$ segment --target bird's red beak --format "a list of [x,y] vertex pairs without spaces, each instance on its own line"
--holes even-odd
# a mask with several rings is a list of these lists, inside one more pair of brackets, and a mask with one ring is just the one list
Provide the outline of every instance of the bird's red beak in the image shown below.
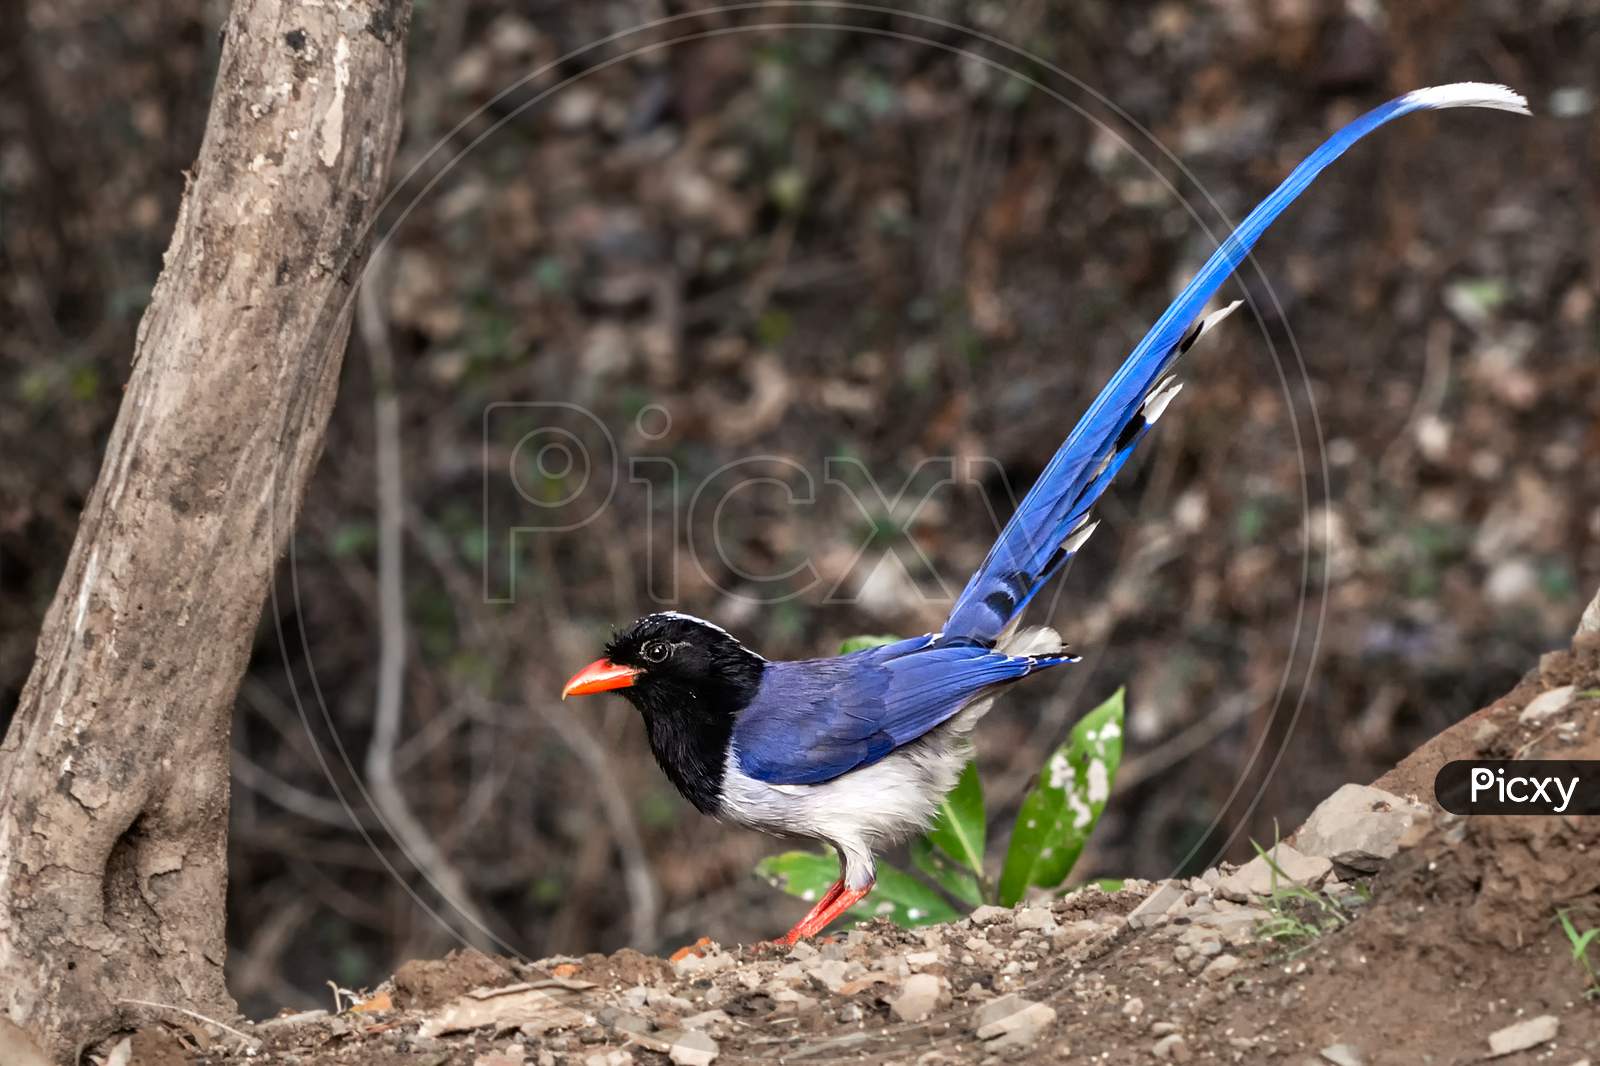
[[632,667],[615,664],[606,659],[600,659],[582,669],[568,681],[561,694],[563,701],[570,695],[588,695],[632,686],[641,671]]

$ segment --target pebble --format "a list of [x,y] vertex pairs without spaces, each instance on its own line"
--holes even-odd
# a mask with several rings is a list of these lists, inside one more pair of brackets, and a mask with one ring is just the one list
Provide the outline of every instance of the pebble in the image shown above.
[[1157,1036],[1162,1036],[1177,1032],[1180,1027],[1175,1023],[1164,1021],[1156,1021],[1151,1024],[1150,1029],[1151,1034]]
[[583,1060],[585,1066],[632,1066],[635,1060],[632,1054],[628,1050],[612,1048],[588,1053]]
[[939,963],[941,959],[941,953],[937,951],[926,951],[909,953],[903,957],[907,965],[914,969],[924,968]]
[[980,1007],[974,1014],[973,1024],[979,1039],[987,1042],[990,1048],[1026,1047],[1036,1041],[1042,1030],[1054,1022],[1056,1013],[1054,1009],[1044,1004],[1027,1000],[1013,993],[1002,996]]
[[712,1009],[684,1018],[682,1024],[686,1029],[719,1032],[726,1031],[732,1024],[732,1019],[725,1011],[718,1009]]
[[1020,930],[1039,930],[1047,933],[1052,932],[1057,928],[1057,922],[1053,913],[1046,907],[1027,907],[1017,911],[1014,923],[1016,928]]
[[1222,878],[1215,887],[1216,895],[1235,902],[1248,903],[1255,897],[1268,896],[1279,888],[1287,887],[1284,880],[1310,888],[1319,886],[1332,872],[1332,859],[1322,855],[1308,856],[1286,844],[1279,843],[1268,854],[1272,859],[1258,855],[1235,872]]
[[890,1002],[891,1010],[898,1019],[908,1022],[920,1022],[927,1018],[936,1007],[944,989],[944,983],[941,978],[930,974],[916,974],[906,980],[899,996]]
[[1183,902],[1184,888],[1172,880],[1161,883],[1153,893],[1147,897],[1128,915],[1127,922],[1132,929],[1144,928],[1159,924],[1165,919],[1167,912]]
[[1525,724],[1537,724],[1545,719],[1562,711],[1572,699],[1576,686],[1570,684],[1552,689],[1541,694],[1530,701],[1519,715],[1519,722]]
[[1012,913],[1011,909],[994,905],[981,905],[971,912],[970,919],[974,925],[981,926],[992,924],[1009,917]]
[[1192,1057],[1192,1052],[1182,1035],[1175,1033],[1161,1037],[1153,1046],[1151,1051],[1158,1060],[1185,1063],[1190,1061]]
[[775,991],[772,995],[772,999],[779,1005],[778,1010],[793,1013],[804,1013],[817,1008],[818,1001],[791,988],[785,988]]
[[1144,1003],[1141,997],[1132,997],[1124,1003],[1122,1010],[1122,1014],[1131,1019],[1136,1019],[1144,1012]]
[[710,1066],[719,1055],[719,1048],[715,1040],[703,1032],[695,1031],[685,1031],[672,1041],[668,1051],[669,1060],[678,1066]]
[[1365,1066],[1365,1060],[1358,1049],[1352,1045],[1341,1043],[1322,1048],[1319,1052],[1320,1057],[1333,1066]]
[[1060,950],[1082,942],[1100,933],[1103,927],[1096,921],[1084,919],[1070,922],[1059,927],[1052,935],[1051,942],[1055,949]]
[[653,988],[647,988],[645,997],[646,1003],[652,1007],[670,1010],[680,1014],[694,1011],[694,1004],[688,1000],[669,993],[665,989]]
[[831,992],[837,992],[848,980],[849,963],[836,959],[819,959],[806,968],[807,975],[814,984]]
[[1488,1039],[1490,1057],[1497,1057],[1532,1048],[1554,1039],[1559,1033],[1559,1021],[1554,1015],[1542,1015],[1503,1028],[1491,1034]]
[[1242,964],[1239,958],[1230,954],[1221,954],[1212,959],[1203,969],[1202,976],[1208,980],[1217,981],[1224,980],[1231,976]]

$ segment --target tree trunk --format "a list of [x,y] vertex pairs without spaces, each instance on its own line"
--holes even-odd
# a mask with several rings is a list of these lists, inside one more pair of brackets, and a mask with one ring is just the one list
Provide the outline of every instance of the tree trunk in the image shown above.
[[230,717],[262,605],[315,460],[333,403],[360,269],[399,131],[409,0],[363,0],[304,6],[284,0],[237,0],[228,21],[208,124],[152,301],[140,325],[125,396],[10,730],[0,746],[0,1010],[58,1060],[139,1016],[121,999],[132,998],[233,1015],[223,980]]

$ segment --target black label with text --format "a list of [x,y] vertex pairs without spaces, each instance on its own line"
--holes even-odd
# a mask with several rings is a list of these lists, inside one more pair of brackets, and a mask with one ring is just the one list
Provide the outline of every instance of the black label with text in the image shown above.
[[1460,760],[1445,764],[1435,778],[1436,801],[1448,812],[1463,815],[1600,815],[1600,761],[1514,760]]

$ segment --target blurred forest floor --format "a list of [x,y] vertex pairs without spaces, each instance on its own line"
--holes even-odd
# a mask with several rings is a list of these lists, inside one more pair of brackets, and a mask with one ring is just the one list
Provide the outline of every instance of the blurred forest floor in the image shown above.
[[[539,955],[771,935],[794,907],[748,873],[775,842],[698,818],[655,770],[629,707],[561,707],[559,685],[618,625],[661,605],[709,616],[774,658],[826,654],[851,633],[927,631],[1078,414],[1220,235],[1333,128],[1399,91],[1454,80],[1500,80],[1528,94],[1538,119],[1458,113],[1407,119],[1342,159],[1265,238],[1243,287],[1259,317],[1234,319],[1188,358],[1183,398],[1099,512],[1106,523],[1050,602],[1038,608],[1085,657],[1071,672],[1016,689],[986,722],[979,750],[990,802],[1006,810],[1073,718],[1122,683],[1130,686],[1129,758],[1081,875],[1159,877],[1245,853],[1345,781],[1373,779],[1428,737],[1495,696],[1568,635],[1600,578],[1599,183],[1600,3],[1416,3],[932,3],[909,8],[1033,50],[1035,58],[910,14],[795,7],[699,14],[631,33],[682,8],[651,5],[435,0],[417,7],[399,174],[418,168],[389,207],[370,308],[353,344],[326,450],[237,709],[229,966],[247,1012],[322,1001],[326,975],[352,988],[455,944],[452,923],[479,945]],[[21,0],[0,17],[0,726],[14,703],[119,401],[130,351],[205,118],[224,3]],[[407,665],[400,744],[370,752],[379,638],[374,403],[390,360],[402,419]],[[482,926],[462,922],[404,856],[357,784],[383,758],[436,854],[421,861]],[[528,446],[565,433],[584,446],[592,477]],[[512,535],[555,515],[583,518],[582,528]]]

